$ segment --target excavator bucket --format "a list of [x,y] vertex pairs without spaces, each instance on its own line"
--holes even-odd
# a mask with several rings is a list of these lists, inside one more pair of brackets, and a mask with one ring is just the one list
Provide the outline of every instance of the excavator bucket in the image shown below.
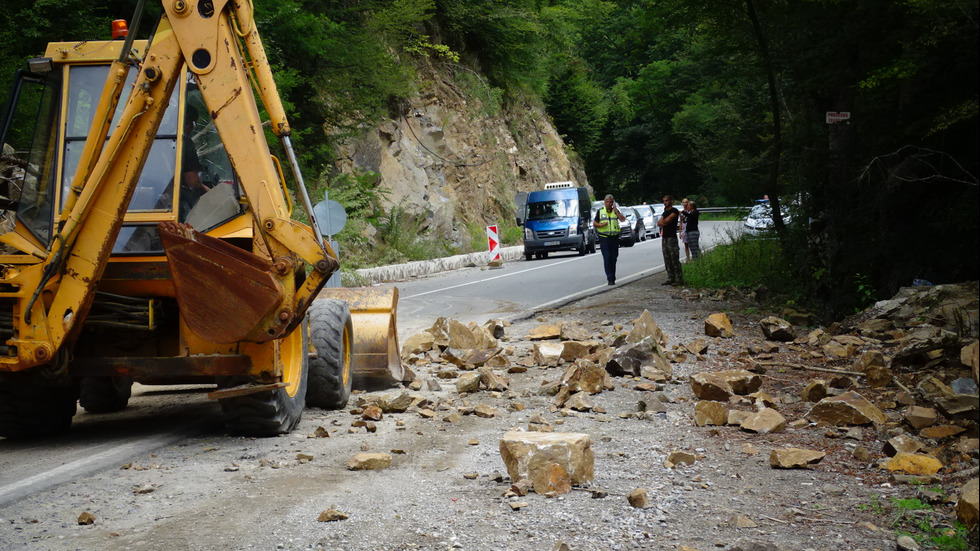
[[354,338],[352,350],[353,354],[353,369],[355,377],[367,379],[404,381],[405,374],[400,358],[396,327],[398,292],[397,288],[323,288],[318,297],[343,300],[348,304],[351,313]]
[[171,222],[161,222],[159,226],[159,233],[169,262],[181,313],[188,327],[201,337],[210,341],[224,344],[246,341],[262,342],[273,338],[266,333],[255,330],[282,304],[284,293],[282,285],[271,273],[271,264],[266,260],[223,241],[195,231],[187,225]]

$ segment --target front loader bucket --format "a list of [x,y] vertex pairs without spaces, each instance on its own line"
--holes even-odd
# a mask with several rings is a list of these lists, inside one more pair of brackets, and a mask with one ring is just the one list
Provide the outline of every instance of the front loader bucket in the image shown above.
[[400,357],[396,326],[396,312],[398,297],[398,288],[323,288],[318,297],[343,300],[348,304],[351,314],[353,329],[353,369],[355,377],[362,378],[403,381],[405,376]]
[[172,222],[161,222],[158,227],[161,240],[168,258],[181,314],[187,326],[199,336],[215,343],[228,344],[243,341],[264,342],[276,337],[262,330],[264,322],[274,315],[283,301],[284,290],[281,284],[272,274],[272,266],[268,261],[220,240],[195,231],[189,226]]

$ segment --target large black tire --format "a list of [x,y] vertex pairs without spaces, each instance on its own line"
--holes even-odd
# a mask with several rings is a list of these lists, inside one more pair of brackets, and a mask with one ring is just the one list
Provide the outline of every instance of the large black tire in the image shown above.
[[577,250],[579,256],[583,256],[587,254],[588,250],[587,239],[587,237],[583,236],[582,241],[578,249]]
[[534,255],[533,253],[529,252],[525,252],[525,255],[526,261],[530,261],[533,259]]
[[109,413],[119,411],[126,407],[131,394],[133,379],[125,376],[114,376],[110,377],[83,377],[80,384],[79,393],[79,405],[89,413]]
[[310,328],[310,342],[317,355],[309,360],[309,385],[307,391],[307,405],[327,409],[338,409],[346,406],[351,393],[353,376],[352,365],[353,326],[348,304],[342,300],[326,299],[314,301],[308,309]]
[[[309,355],[308,350],[309,345],[307,324],[304,320],[300,330],[295,330],[288,336],[277,343],[270,343],[270,346],[279,346],[284,370],[284,382],[290,383],[287,387],[236,397],[219,400],[226,427],[229,432],[240,435],[265,437],[289,433],[299,422],[305,407],[308,382]],[[241,378],[225,378],[218,383],[221,387],[235,386],[248,381]]]
[[0,436],[10,438],[21,438],[41,436],[62,433],[69,429],[77,407],[77,389],[71,383],[57,384],[43,379],[16,374],[7,376],[0,381]]

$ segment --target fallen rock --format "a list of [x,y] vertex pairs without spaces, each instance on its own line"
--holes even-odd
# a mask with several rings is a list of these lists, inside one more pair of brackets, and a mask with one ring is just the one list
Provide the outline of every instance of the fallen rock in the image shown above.
[[689,352],[695,355],[703,355],[707,353],[709,348],[708,342],[704,339],[696,339],[689,343],[684,346]]
[[980,480],[974,478],[969,481],[961,488],[959,497],[956,505],[957,519],[969,528],[976,526],[980,517],[980,513],[978,501],[980,501]]
[[819,463],[826,455],[826,453],[817,451],[797,448],[785,448],[781,449],[773,449],[770,455],[770,466],[774,468],[805,468],[813,464]]
[[666,347],[668,341],[666,335],[655,321],[649,311],[645,309],[640,316],[640,317],[633,321],[633,328],[627,336],[626,342],[631,343],[637,343],[647,338],[649,338],[658,343],[662,347]]
[[961,363],[971,368],[973,378],[975,383],[980,384],[980,341],[976,341],[966,346],[961,349],[960,357]]
[[818,402],[828,396],[828,386],[826,381],[822,379],[814,379],[807,384],[801,392],[800,396],[803,401],[810,402]]
[[565,346],[559,342],[542,342],[534,344],[533,359],[538,366],[549,367],[557,366]]
[[320,514],[317,520],[320,522],[332,522],[336,521],[345,520],[349,518],[346,514],[331,508],[320,513]]
[[583,392],[577,392],[571,395],[563,404],[565,408],[571,409],[577,411],[589,411],[593,409],[593,406],[588,397],[590,395],[586,392],[582,391]]
[[901,434],[894,437],[885,442],[883,446],[883,452],[888,456],[894,456],[899,453],[915,453],[922,449],[924,445],[909,435],[905,434]]
[[478,347],[479,341],[468,327],[456,320],[451,318],[439,317],[428,332],[433,336],[433,343],[440,348],[469,349]]
[[955,425],[941,425],[935,426],[927,427],[919,431],[919,437],[930,439],[940,439],[958,435],[966,431],[965,428]]
[[695,422],[697,426],[704,426],[708,425],[721,426],[725,425],[728,421],[729,417],[729,411],[721,402],[709,400],[701,400],[695,406]]
[[907,410],[904,416],[906,421],[915,429],[922,429],[934,425],[938,419],[938,414],[935,409],[918,406],[910,406]]
[[421,354],[432,349],[435,344],[433,334],[427,331],[423,331],[409,337],[403,341],[401,355],[402,359],[406,360],[411,356],[415,354]]
[[599,341],[589,340],[576,341],[572,340],[562,341],[562,351],[559,357],[568,362],[573,362],[586,357],[593,353],[600,345]]
[[415,399],[408,391],[397,393],[389,393],[381,396],[378,400],[376,405],[386,414],[395,413],[403,413],[411,407]]
[[792,324],[785,320],[775,316],[770,316],[760,321],[760,326],[765,337],[769,340],[783,342],[793,341],[796,337]]
[[499,374],[489,367],[482,367],[477,371],[480,375],[480,384],[488,390],[502,392],[508,390],[509,386],[509,379],[500,374]]
[[460,393],[471,393],[476,392],[479,390],[482,378],[481,372],[469,372],[460,375],[456,382],[456,390]]
[[729,338],[734,336],[734,333],[731,322],[725,313],[716,313],[710,315],[705,322],[705,334],[710,337],[716,337]]
[[884,423],[888,420],[879,409],[861,395],[855,392],[847,392],[841,395],[825,398],[816,403],[804,417],[812,421],[825,423],[833,426],[848,425],[861,425],[875,423]]
[[580,433],[530,432],[509,431],[501,438],[499,446],[501,456],[507,468],[510,477],[513,482],[531,478],[530,471],[532,465],[536,467],[556,463],[567,471],[573,485],[581,485],[592,481],[594,477],[594,456],[589,435]]
[[613,376],[621,376],[625,375],[642,376],[644,366],[650,366],[661,371],[668,377],[672,372],[669,362],[663,349],[656,341],[650,338],[646,338],[636,343],[627,344],[616,349],[605,364],[605,369]]
[[568,387],[571,392],[577,392],[581,391],[590,394],[596,394],[602,391],[606,374],[606,371],[598,366],[593,362],[589,360],[578,360],[564,372],[561,383]]
[[787,425],[786,419],[774,409],[767,407],[756,413],[747,417],[740,423],[740,429],[761,434],[776,433],[784,431]]
[[642,488],[638,488],[631,491],[626,495],[629,503],[632,507],[641,509],[650,507],[646,489]]
[[90,512],[84,511],[79,516],[77,520],[77,525],[91,525],[95,523],[95,517]]
[[721,402],[727,402],[734,392],[726,379],[714,373],[699,373],[692,375],[690,379],[692,389],[696,397],[703,400],[709,400]]
[[896,547],[897,551],[918,551],[921,549],[917,542],[911,537],[907,535],[900,535],[896,540]]
[[527,340],[535,341],[542,340],[547,340],[560,339],[561,331],[557,325],[549,324],[543,324],[535,327],[530,331],[526,337]]
[[673,451],[668,456],[664,464],[666,468],[674,468],[680,464],[693,465],[696,461],[696,456],[688,452],[680,451]]
[[349,459],[348,466],[348,470],[380,470],[390,467],[392,458],[388,453],[360,453]]
[[901,471],[913,475],[929,475],[934,474],[943,468],[944,465],[937,459],[931,456],[923,454],[898,452],[896,455],[885,462],[884,468],[890,471]]
[[894,374],[892,370],[884,366],[873,365],[866,368],[865,373],[867,385],[871,388],[882,388],[888,386],[894,378]]
[[559,330],[559,338],[563,341],[585,341],[593,337],[579,322],[574,323],[561,322],[558,324]]

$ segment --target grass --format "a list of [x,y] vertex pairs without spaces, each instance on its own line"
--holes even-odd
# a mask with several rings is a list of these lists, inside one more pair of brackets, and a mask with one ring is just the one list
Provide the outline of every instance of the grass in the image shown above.
[[745,236],[736,237],[732,235],[729,243],[717,246],[697,260],[684,265],[684,279],[691,286],[717,289],[735,286],[741,288],[754,288],[761,284],[766,286],[772,292],[796,298],[796,286],[789,263],[778,240]]
[[933,506],[916,498],[890,498],[890,504],[883,503],[876,494],[870,494],[868,503],[859,505],[860,510],[869,511],[879,516],[894,515],[891,524],[897,536],[909,536],[925,549],[937,549],[943,551],[964,551],[969,549],[969,532],[963,524],[956,522],[951,526],[945,519],[945,514],[935,511]]

